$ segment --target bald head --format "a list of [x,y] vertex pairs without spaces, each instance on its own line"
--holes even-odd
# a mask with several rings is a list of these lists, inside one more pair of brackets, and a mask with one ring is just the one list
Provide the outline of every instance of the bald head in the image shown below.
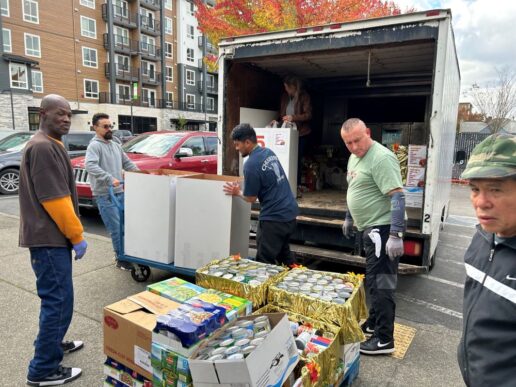
[[71,109],[67,100],[59,95],[51,94],[44,97],[41,102],[40,109],[40,130],[49,136],[54,138],[60,140],[62,136],[68,133],[70,129],[71,119]]
[[341,136],[346,146],[351,153],[357,157],[361,158],[365,156],[370,147],[373,145],[373,141],[370,136],[370,129],[366,127],[365,123],[361,120],[357,118],[350,118],[344,122],[341,128]]

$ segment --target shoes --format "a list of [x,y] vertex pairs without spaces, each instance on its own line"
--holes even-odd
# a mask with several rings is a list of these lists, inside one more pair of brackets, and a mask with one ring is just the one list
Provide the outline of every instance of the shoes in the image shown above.
[[65,354],[74,352],[84,347],[84,342],[79,340],[75,340],[77,341],[66,341],[61,343],[61,346]]
[[367,325],[367,321],[361,325],[362,332],[363,332],[366,337],[370,337],[373,333],[374,335],[374,329],[372,329]]
[[360,353],[370,355],[389,354],[395,352],[394,343],[394,339],[387,343],[381,343],[379,338],[373,336],[366,341],[360,344]]
[[55,373],[46,377],[39,379],[32,379],[27,378],[26,385],[33,386],[50,386],[61,385],[72,381],[78,378],[82,374],[82,370],[80,368],[76,368],[59,366],[59,367]]
[[126,261],[124,261],[116,260],[116,266],[117,268],[125,271],[129,271],[133,270],[133,265],[130,263]]

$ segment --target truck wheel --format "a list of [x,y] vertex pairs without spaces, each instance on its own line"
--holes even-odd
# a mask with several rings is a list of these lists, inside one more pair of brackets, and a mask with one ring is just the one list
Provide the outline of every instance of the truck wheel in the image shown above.
[[0,194],[17,194],[19,187],[19,170],[15,169],[6,169],[0,172]]
[[151,271],[149,266],[141,265],[134,265],[133,269],[131,271],[131,275],[133,279],[137,282],[144,282],[150,277]]

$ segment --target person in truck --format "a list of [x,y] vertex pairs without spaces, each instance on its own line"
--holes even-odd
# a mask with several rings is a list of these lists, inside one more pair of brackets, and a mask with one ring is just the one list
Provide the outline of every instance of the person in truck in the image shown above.
[[466,280],[464,289],[462,338],[458,347],[458,359],[464,382],[471,387],[490,386],[507,387],[516,385],[516,136],[508,134],[493,134],[475,147],[461,178],[469,181],[471,191],[470,197],[479,222],[477,230],[465,255]]
[[346,197],[348,208],[343,226],[343,233],[346,238],[351,238],[354,223],[362,235],[366,258],[366,269],[365,284],[371,299],[368,319],[362,325],[363,333],[372,337],[360,344],[360,353],[371,355],[388,354],[394,352],[394,334],[395,306],[394,294],[397,284],[398,261],[404,252],[403,239],[405,228],[405,200],[399,163],[394,153],[372,139],[370,130],[359,118],[350,118],[342,124],[341,136],[351,155],[348,162],[347,173],[348,188]]
[[114,188],[114,194],[117,201],[123,204],[124,200],[124,195],[122,182],[123,171],[137,171],[139,169],[127,156],[119,143],[113,141],[113,126],[108,115],[104,113],[96,113],[92,119],[93,127],[96,135],[91,141],[87,148],[85,159],[85,167],[88,173],[93,195],[96,201],[103,222],[111,237],[115,255],[116,267],[123,270],[131,270],[132,266],[129,262],[119,261],[121,255],[120,246],[121,238],[119,209],[108,193],[111,186]]
[[78,378],[83,373],[80,368],[62,366],[63,355],[83,348],[83,341],[63,341],[72,320],[74,299],[72,271],[72,251],[75,251],[75,260],[81,259],[86,254],[87,244],[83,235],[83,227],[79,219],[78,203],[74,175],[69,157],[62,141],[62,136],[69,133],[72,113],[69,103],[62,96],[50,94],[44,97],[41,102],[39,131],[30,139],[25,148],[20,169],[19,201],[20,205],[20,246],[29,248],[32,268],[36,277],[37,293],[41,300],[38,335],[34,343],[34,356],[29,365],[27,380],[29,386],[51,386],[64,384]]
[[244,187],[243,192],[238,182],[226,183],[223,189],[227,195],[237,196],[250,203],[254,203],[258,197],[260,204],[260,211],[256,241],[257,245],[256,259],[263,262],[286,265],[292,268],[296,266],[294,259],[290,250],[289,241],[296,228],[296,218],[298,214],[298,206],[285,173],[277,157],[272,150],[258,145],[255,130],[248,124],[239,124],[233,130],[231,136],[236,149],[244,157],[250,156],[244,165]]

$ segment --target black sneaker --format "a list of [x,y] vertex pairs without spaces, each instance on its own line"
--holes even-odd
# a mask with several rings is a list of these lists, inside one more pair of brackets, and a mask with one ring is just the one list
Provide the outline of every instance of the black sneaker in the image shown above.
[[360,353],[369,355],[388,354],[395,352],[394,343],[393,339],[387,343],[381,343],[379,338],[373,336],[366,341],[360,344]]
[[125,271],[129,271],[133,270],[133,265],[130,263],[126,261],[124,261],[116,260],[116,266],[117,268]]
[[31,380],[28,377],[26,383],[30,386],[50,386],[61,385],[72,381],[78,378],[82,374],[82,370],[79,368],[75,368],[59,366],[58,370],[53,374],[41,379],[37,379]]
[[367,325],[367,321],[361,325],[361,327],[362,331],[366,337],[370,337],[373,333],[374,335],[374,329],[372,329]]
[[79,340],[75,340],[77,341],[69,341],[63,342],[61,343],[61,347],[66,355],[68,353],[74,352],[84,347],[84,342]]

